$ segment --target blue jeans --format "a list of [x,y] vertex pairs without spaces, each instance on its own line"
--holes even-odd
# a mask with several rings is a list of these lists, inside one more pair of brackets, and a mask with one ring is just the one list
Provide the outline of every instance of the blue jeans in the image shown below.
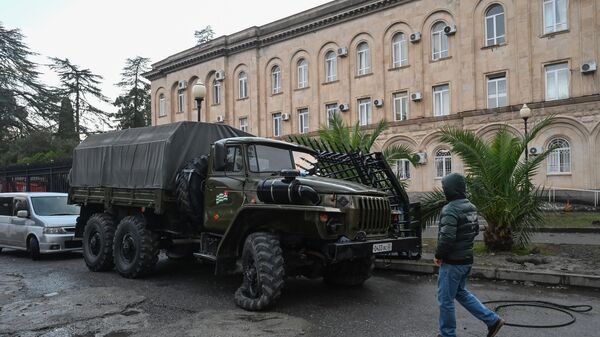
[[464,308],[477,318],[485,323],[488,327],[492,325],[499,319],[498,315],[486,307],[472,294],[466,288],[466,281],[471,269],[471,265],[454,265],[443,263],[439,269],[438,286],[438,300],[440,312],[439,318],[440,334],[444,337],[456,337],[456,325],[454,300],[456,299]]

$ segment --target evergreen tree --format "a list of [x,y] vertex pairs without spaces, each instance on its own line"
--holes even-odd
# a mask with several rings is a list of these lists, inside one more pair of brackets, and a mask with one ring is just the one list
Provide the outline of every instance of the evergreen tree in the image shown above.
[[69,98],[66,97],[61,100],[61,106],[58,117],[58,130],[57,134],[60,138],[67,139],[77,139],[79,138],[76,132],[75,128],[74,115],[74,111],[71,102]]
[[99,123],[110,126],[109,121],[111,114],[100,109],[91,104],[90,98],[94,98],[101,102],[108,102],[108,98],[103,95],[99,86],[102,80],[101,76],[93,73],[88,69],[83,69],[78,66],[71,63],[68,59],[50,58],[52,62],[50,68],[56,71],[61,81],[61,86],[59,89],[60,96],[69,98],[74,106],[75,131],[78,135],[82,132],[87,132],[87,125],[92,124],[99,128]]
[[205,43],[213,39],[215,34],[211,26],[209,25],[204,28],[200,30],[196,30],[194,33],[194,37],[196,38],[197,42],[198,45],[204,43]]
[[150,95],[150,84],[142,77],[142,73],[146,72],[150,70],[150,59],[137,56],[136,57],[127,59],[122,72],[122,80],[116,84],[124,90],[124,94],[118,97],[113,104],[120,109],[115,115],[121,129],[147,126],[151,124]]

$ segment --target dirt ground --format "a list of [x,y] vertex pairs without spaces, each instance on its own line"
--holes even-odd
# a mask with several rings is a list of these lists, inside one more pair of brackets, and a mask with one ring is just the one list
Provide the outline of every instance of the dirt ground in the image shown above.
[[[501,268],[519,270],[542,271],[550,271],[575,274],[596,275],[600,276],[600,245],[579,245],[557,244],[541,244],[537,243],[528,247],[529,254],[521,252],[518,254],[509,252],[501,253],[492,253],[481,251],[475,253],[475,265],[497,268]],[[436,241],[432,239],[424,239],[424,253],[434,254]]]

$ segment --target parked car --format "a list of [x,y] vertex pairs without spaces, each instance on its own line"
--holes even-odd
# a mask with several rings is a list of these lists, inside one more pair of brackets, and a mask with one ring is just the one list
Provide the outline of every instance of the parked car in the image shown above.
[[28,192],[21,193],[0,193],[0,251],[4,248],[26,250],[34,260],[39,258],[41,254],[81,250],[81,240],[74,240],[75,224],[80,211],[80,206],[67,204],[67,193]]

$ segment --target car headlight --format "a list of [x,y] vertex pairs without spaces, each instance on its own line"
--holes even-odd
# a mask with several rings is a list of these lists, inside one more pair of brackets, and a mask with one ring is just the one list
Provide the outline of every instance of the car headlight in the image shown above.
[[64,228],[60,227],[45,227],[43,231],[44,234],[65,234],[67,233]]

